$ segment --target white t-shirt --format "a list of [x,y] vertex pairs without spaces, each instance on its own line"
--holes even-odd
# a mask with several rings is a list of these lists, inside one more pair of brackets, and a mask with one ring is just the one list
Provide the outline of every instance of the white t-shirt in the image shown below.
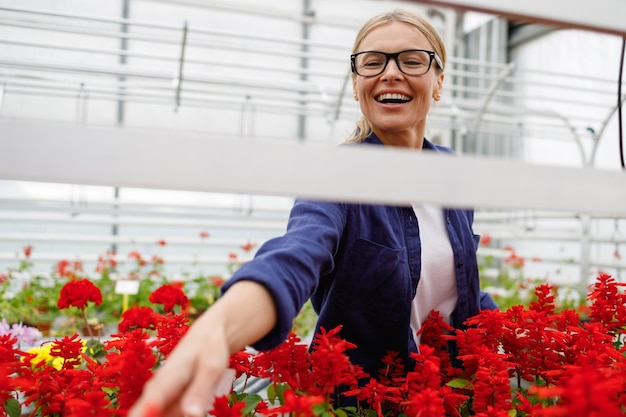
[[436,205],[423,203],[412,204],[419,224],[421,248],[421,273],[416,294],[413,300],[411,315],[411,328],[417,344],[419,347],[419,339],[416,334],[428,316],[431,310],[437,310],[447,323],[455,308],[458,297],[454,264],[454,258],[446,227],[442,208]]

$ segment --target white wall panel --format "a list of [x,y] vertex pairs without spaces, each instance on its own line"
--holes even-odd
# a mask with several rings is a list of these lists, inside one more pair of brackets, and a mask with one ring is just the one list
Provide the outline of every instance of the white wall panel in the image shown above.
[[290,142],[251,140],[227,140],[203,136],[128,131],[117,129],[31,123],[20,121],[0,120],[0,152],[4,160],[0,167],[0,179],[216,192],[244,193],[283,196],[298,196],[345,201],[359,201],[401,204],[410,201],[425,201],[451,206],[471,206],[479,208],[560,210],[621,217],[626,217],[626,175],[622,172],[534,165],[505,160],[470,157],[457,158],[389,148],[355,147],[351,148]]

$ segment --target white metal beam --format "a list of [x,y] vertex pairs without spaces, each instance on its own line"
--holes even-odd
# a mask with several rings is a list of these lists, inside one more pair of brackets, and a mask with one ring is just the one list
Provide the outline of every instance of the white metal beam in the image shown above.
[[188,134],[135,132],[113,128],[101,128],[10,120],[0,120],[0,179],[114,186],[284,196],[298,196],[352,202],[356,201],[401,204],[412,201],[423,201],[458,207],[471,206],[479,208],[561,210],[626,218],[626,174],[621,172],[533,165],[498,159],[441,156],[401,149],[359,146],[347,147],[279,141],[239,140],[223,140]]
[[489,13],[503,16],[509,18],[528,22],[543,23],[561,27],[578,28],[614,34],[621,36],[626,36],[626,0],[597,0],[593,1],[585,0],[532,0],[516,1],[494,0],[412,0],[416,3],[425,3],[445,7]]

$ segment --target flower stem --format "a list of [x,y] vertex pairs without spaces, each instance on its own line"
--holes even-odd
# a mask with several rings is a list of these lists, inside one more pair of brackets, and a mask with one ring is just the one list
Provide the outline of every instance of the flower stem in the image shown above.
[[85,309],[81,309],[83,317],[85,323],[85,327],[86,327],[90,338],[93,338],[93,334],[92,329],[88,321],[86,314]]

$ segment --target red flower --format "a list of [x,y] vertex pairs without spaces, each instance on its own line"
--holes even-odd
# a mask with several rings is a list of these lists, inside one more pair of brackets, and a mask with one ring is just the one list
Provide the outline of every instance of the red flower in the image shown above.
[[170,313],[165,316],[161,316],[156,328],[157,335],[154,341],[150,343],[150,347],[155,347],[164,358],[168,356],[188,330],[189,328],[189,320],[187,317],[180,315],[176,315]]
[[179,305],[183,309],[187,307],[189,303],[187,296],[184,293],[181,287],[181,283],[174,283],[170,284],[165,284],[158,288],[150,294],[149,301],[156,304],[162,304],[166,313],[173,311],[175,305]]
[[252,368],[259,369],[259,377],[263,378],[268,377],[272,383],[277,383],[284,382],[290,385],[293,389],[298,389],[304,392],[309,391],[314,384],[311,374],[310,360],[308,348],[305,344],[301,343],[301,339],[293,333],[290,333],[285,341],[273,349],[259,353],[254,359]]
[[480,239],[479,244],[484,246],[488,246],[491,244],[492,238],[490,234],[484,233],[486,234],[481,235]]
[[[22,356],[26,356],[27,354],[16,349],[17,339],[10,333],[0,335],[0,404],[4,404],[9,399],[13,398],[19,384],[17,380],[11,376],[14,374],[19,374],[30,370],[30,366],[19,358]],[[25,381],[30,385],[30,378],[23,376]]]
[[57,371],[54,367],[46,366],[36,373],[36,377],[30,385],[23,385],[21,389],[25,397],[24,405],[32,404],[36,410],[31,415],[51,416],[56,415],[70,415],[67,411],[67,404],[73,400],[82,397],[85,392],[93,391],[93,376],[90,371],[79,369],[64,369]]
[[111,380],[116,382],[119,409],[126,413],[133,404],[139,397],[145,384],[152,376],[152,370],[157,362],[157,357],[147,342],[149,335],[138,328],[137,330],[122,334],[120,339],[110,341],[106,343],[106,349],[110,351],[106,356],[107,361],[106,374],[106,379]]
[[512,400],[510,385],[510,379],[508,371],[514,364],[505,361],[501,355],[495,353],[490,356],[485,355],[476,373],[474,380],[474,396],[473,407],[475,412],[484,412],[488,415],[493,415],[490,410],[508,410],[512,408],[511,404]]
[[221,287],[224,284],[225,280],[223,277],[219,276],[215,275],[217,276],[211,276],[209,279],[209,280],[211,284],[217,287]]
[[67,278],[74,279],[77,277],[78,273],[83,271],[83,267],[81,261],[75,261],[71,262],[67,260],[62,260],[56,263],[56,272],[59,276]]
[[228,398],[227,396],[217,396],[214,401],[213,408],[209,413],[215,417],[239,417],[243,416],[242,411],[246,404],[242,401],[238,401],[234,403],[231,407],[229,407]]
[[155,242],[156,245],[160,246],[164,246],[166,245],[166,241],[164,239],[160,239]]
[[251,251],[255,246],[256,248],[257,244],[250,241],[247,242],[247,243],[241,246],[242,250],[246,251],[244,252],[248,252]]
[[343,385],[356,385],[359,378],[362,378],[366,376],[363,370],[358,366],[352,364],[345,351],[357,347],[354,344],[340,338],[338,334],[342,326],[338,326],[327,332],[322,328],[320,333],[316,334],[313,341],[313,348],[311,353],[312,373],[312,377],[316,384],[317,390],[313,392],[314,395],[318,394],[327,395],[333,393],[336,387]]
[[619,417],[625,415],[618,400],[623,394],[626,389],[626,375],[623,371],[619,372],[612,370],[586,367],[567,367],[559,385],[552,387],[541,387],[535,386],[531,387],[530,392],[535,393],[542,399],[559,399],[554,406],[534,411],[534,416],[546,416],[554,417],[558,416],[569,417]]
[[208,232],[204,231],[202,231],[201,233],[200,231],[200,235],[199,233],[201,239],[205,239],[209,237],[210,236]]
[[65,309],[73,306],[83,310],[89,301],[99,305],[102,303],[102,295],[100,289],[87,279],[80,279],[78,280],[70,281],[63,286],[61,290],[59,299],[57,304],[59,309]]
[[80,398],[72,398],[66,402],[65,413],[64,415],[70,417],[109,417],[113,414],[110,408],[110,401],[106,393],[100,389],[96,391],[88,391]]
[[297,395],[291,388],[283,393],[284,397],[284,405],[269,409],[273,413],[279,413],[288,414],[295,417],[308,417],[316,415],[312,408],[325,402],[325,397],[321,396],[303,395]]
[[233,369],[237,372],[235,378],[239,378],[241,375],[245,374],[250,375],[252,372],[252,360],[254,356],[253,354],[244,350],[239,351],[230,356],[229,363],[229,368]]
[[429,315],[418,332],[420,336],[420,345],[427,345],[435,349],[435,353],[439,358],[441,362],[441,368],[444,375],[450,378],[459,374],[458,370],[453,367],[448,348],[448,341],[455,337],[448,335],[453,331],[453,327],[446,323],[441,316],[438,311],[432,310]]
[[510,249],[510,255],[503,259],[503,262],[510,265],[514,268],[519,269],[523,268],[525,263],[525,259],[523,257],[519,257],[514,250]]
[[165,261],[164,260],[163,258],[157,255],[153,255],[151,259],[151,263],[156,266],[159,265],[163,265]]
[[134,259],[139,267],[145,266],[147,263],[142,257],[140,253],[136,251],[132,251],[128,254],[128,258],[130,259]]
[[589,308],[589,316],[592,321],[601,323],[609,329],[616,330],[626,326],[626,295],[619,292],[619,286],[624,286],[624,283],[618,283],[610,274],[601,273],[592,287],[587,297],[591,304]]
[[157,323],[158,315],[150,307],[131,307],[122,314],[122,320],[118,326],[118,331],[122,333],[139,328],[154,330]]
[[115,253],[109,250],[105,252],[104,256],[102,255],[98,256],[98,259],[95,271],[99,273],[108,272],[113,269],[117,268],[117,262],[115,258]]
[[392,351],[388,351],[386,355],[380,360],[384,366],[379,372],[379,381],[387,385],[391,385],[393,381],[404,376],[405,370],[403,362],[399,357],[399,353]]
[[81,363],[81,357],[83,344],[76,333],[70,337],[66,336],[61,340],[56,340],[54,341],[50,351],[50,355],[56,357],[60,357],[64,359],[63,365],[63,369],[72,369]]
[[23,247],[23,251],[24,255],[26,258],[30,258],[32,251],[33,248],[32,245],[28,245]]
[[365,401],[377,413],[378,417],[383,417],[383,410],[382,406],[384,401],[390,398],[395,399],[401,390],[397,387],[393,387],[380,383],[372,378],[366,385],[360,388],[346,391],[343,395],[348,396],[356,395],[359,401]]

